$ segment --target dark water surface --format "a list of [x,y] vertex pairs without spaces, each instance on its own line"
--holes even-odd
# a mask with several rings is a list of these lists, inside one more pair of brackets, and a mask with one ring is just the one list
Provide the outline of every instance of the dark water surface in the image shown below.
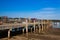
[[[11,36],[21,35],[23,33],[22,29],[24,28],[24,33],[26,33],[26,28],[23,27],[19,27],[21,28],[16,28],[12,29],[11,34],[10,36],[13,37]],[[0,30],[0,38],[3,38],[8,37],[8,29],[4,30]],[[28,28],[28,32],[31,32],[31,27],[32,29],[33,30],[34,30],[33,26],[29,26]]]

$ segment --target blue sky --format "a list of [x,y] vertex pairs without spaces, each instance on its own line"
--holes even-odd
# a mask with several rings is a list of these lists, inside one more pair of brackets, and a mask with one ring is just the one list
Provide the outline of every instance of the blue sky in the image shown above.
[[46,19],[60,19],[60,0],[0,0],[0,16],[4,16],[13,17],[24,17],[27,18],[25,17],[29,18],[27,17],[33,18]]

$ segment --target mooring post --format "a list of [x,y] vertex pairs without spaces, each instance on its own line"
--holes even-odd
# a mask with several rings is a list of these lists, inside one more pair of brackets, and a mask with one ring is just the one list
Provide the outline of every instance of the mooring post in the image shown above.
[[30,19],[30,18],[28,18],[29,20],[29,24],[31,20]]
[[23,29],[23,35],[24,33],[24,27]]
[[35,32],[35,19],[34,21],[34,34]]
[[28,34],[28,20],[26,18],[26,34]]
[[44,32],[45,30],[45,19],[43,23],[44,25]]
[[8,32],[8,40],[10,39],[10,31],[13,29],[9,29]]
[[10,39],[10,28],[8,31],[8,39]]
[[42,32],[43,30],[43,19],[42,21]]
[[48,28],[48,23],[49,21],[47,19],[47,30]]
[[35,26],[35,32],[37,32],[37,26]]
[[31,29],[31,34],[32,32],[32,27]]
[[44,33],[46,30],[46,23],[44,19]]
[[40,20],[38,24],[39,28],[39,34],[41,30],[40,27]]

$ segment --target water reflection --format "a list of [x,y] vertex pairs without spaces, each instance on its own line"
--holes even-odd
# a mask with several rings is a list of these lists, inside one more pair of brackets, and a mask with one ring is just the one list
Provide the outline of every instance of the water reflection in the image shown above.
[[53,29],[54,28],[60,28],[60,22],[52,22]]

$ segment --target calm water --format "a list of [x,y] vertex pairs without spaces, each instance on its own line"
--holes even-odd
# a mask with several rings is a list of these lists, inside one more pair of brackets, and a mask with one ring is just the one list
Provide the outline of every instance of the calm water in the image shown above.
[[[20,28],[16,28],[12,29],[11,34],[11,38],[12,36],[21,35],[23,33],[22,29],[24,28],[24,32],[25,30],[24,34],[25,32],[26,34],[26,29],[23,27],[19,27]],[[0,38],[3,38],[8,36],[8,29],[6,30],[0,31]],[[32,32],[31,31],[31,28],[33,28],[32,30],[34,30],[34,28],[32,27],[34,26],[29,26],[28,28],[28,32]]]
[[55,23],[57,22],[52,22],[53,27],[56,28],[60,28],[60,22]]

